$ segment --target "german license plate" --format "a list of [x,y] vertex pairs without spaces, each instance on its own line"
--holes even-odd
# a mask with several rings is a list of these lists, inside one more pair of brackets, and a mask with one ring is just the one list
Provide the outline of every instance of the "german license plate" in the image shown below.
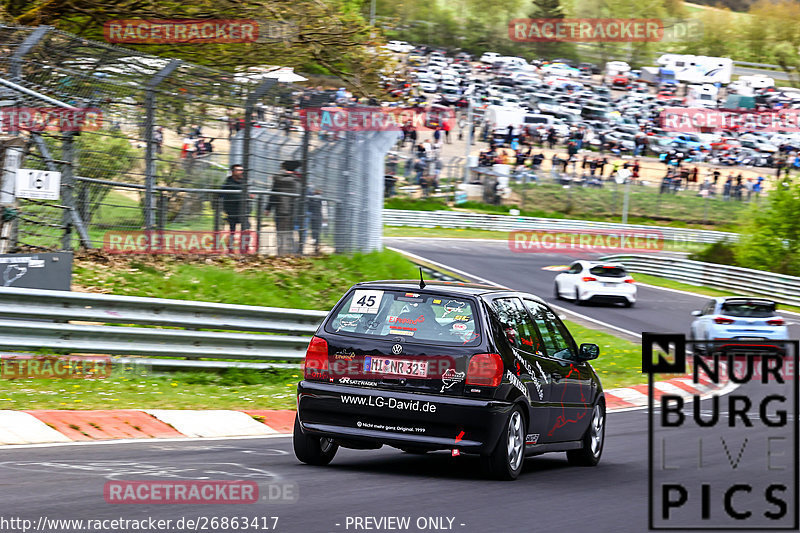
[[604,282],[603,285],[607,287],[615,287],[619,284],[615,282]]
[[423,361],[409,360],[384,357],[376,357],[366,356],[364,362],[364,371],[376,373],[425,378],[427,377],[428,361]]

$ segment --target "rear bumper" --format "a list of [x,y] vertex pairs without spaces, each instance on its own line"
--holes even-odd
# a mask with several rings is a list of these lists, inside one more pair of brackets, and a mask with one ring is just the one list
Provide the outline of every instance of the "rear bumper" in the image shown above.
[[581,287],[579,292],[581,300],[590,301],[628,302],[635,303],[637,292],[635,286],[628,284],[619,284],[626,286],[616,287],[589,287],[585,286]]
[[504,428],[505,420],[513,404],[505,402],[361,388],[325,383],[303,381],[298,384],[298,416],[302,432],[343,441],[350,441],[369,445],[384,444],[400,448],[450,449],[457,448],[462,452],[486,454],[493,450]]

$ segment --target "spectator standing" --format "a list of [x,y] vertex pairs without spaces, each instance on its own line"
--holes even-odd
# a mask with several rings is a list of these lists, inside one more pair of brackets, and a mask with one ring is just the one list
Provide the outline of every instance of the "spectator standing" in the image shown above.
[[238,191],[235,193],[224,194],[222,200],[222,208],[225,213],[229,227],[230,239],[228,244],[229,250],[233,251],[233,246],[235,239],[235,235],[237,228],[243,233],[240,237],[241,251],[246,251],[245,233],[249,228],[249,210],[245,206],[245,200],[241,194],[244,181],[244,173],[242,164],[235,164],[230,167],[231,174],[227,176],[222,188],[223,190]]
[[283,172],[274,177],[273,185],[267,208],[267,213],[272,212],[275,219],[277,239],[277,255],[289,255],[295,253],[294,238],[294,228],[296,220],[296,209],[297,199],[295,195],[299,192],[299,175],[297,171],[301,166],[301,162],[296,160],[289,160],[282,163]]

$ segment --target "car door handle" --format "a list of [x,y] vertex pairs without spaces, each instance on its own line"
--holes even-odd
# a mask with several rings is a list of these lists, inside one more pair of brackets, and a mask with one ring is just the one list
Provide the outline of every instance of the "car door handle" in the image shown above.
[[554,382],[556,382],[560,381],[563,377],[561,374],[557,373],[552,373],[551,376],[551,380]]

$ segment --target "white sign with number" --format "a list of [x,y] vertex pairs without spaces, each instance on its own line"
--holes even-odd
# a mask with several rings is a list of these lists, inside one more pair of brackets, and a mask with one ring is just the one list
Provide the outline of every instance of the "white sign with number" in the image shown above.
[[20,198],[53,200],[57,200],[60,196],[61,173],[49,171],[19,168],[16,173],[16,197]]
[[632,172],[628,169],[622,169],[618,170],[617,175],[615,179],[616,183],[621,184],[625,182],[632,174]]
[[383,291],[379,290],[355,290],[348,313],[377,314],[383,295]]

